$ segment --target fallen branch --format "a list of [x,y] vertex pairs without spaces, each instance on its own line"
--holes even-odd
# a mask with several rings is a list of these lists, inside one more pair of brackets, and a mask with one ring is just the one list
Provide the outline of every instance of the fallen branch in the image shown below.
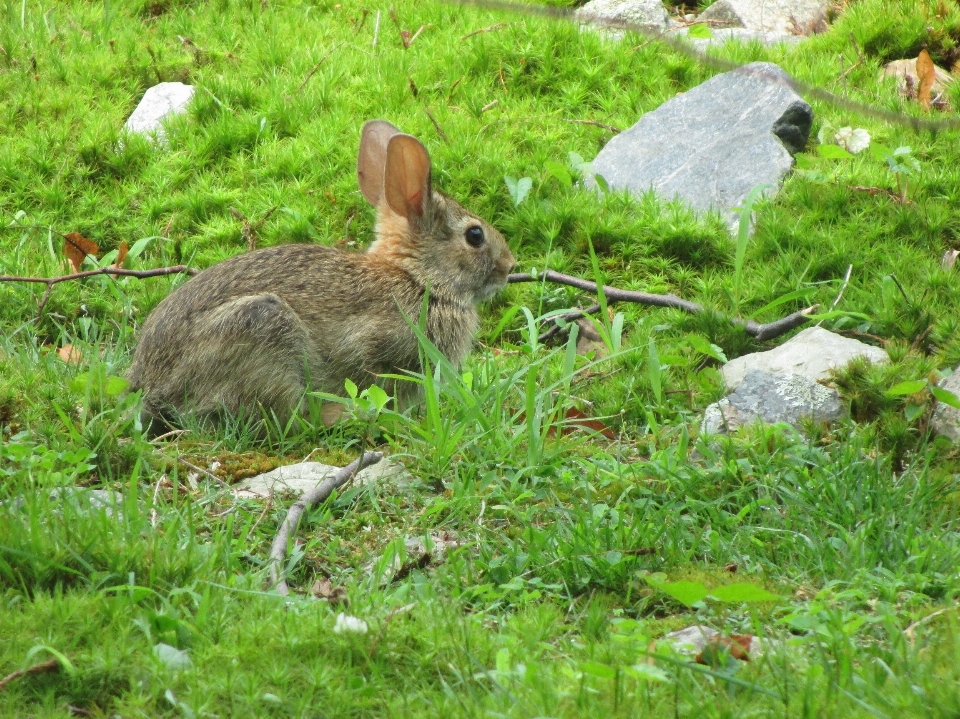
[[289,596],[290,590],[283,576],[280,568],[286,556],[287,546],[291,538],[295,534],[300,518],[304,511],[324,501],[337,489],[341,487],[354,477],[357,473],[366,467],[378,463],[384,456],[379,452],[365,452],[357,459],[325,479],[311,491],[303,494],[290,508],[272,544],[269,557],[269,582],[281,596]]
[[98,275],[108,275],[113,277],[122,276],[127,276],[139,278],[145,278],[183,273],[193,276],[200,271],[184,265],[174,266],[140,271],[120,269],[112,267],[107,267],[50,278],[14,276],[0,276],[0,282],[17,282],[46,284],[47,288],[38,307],[37,323],[42,317],[43,311],[48,300],[53,286],[62,282],[76,280]]
[[[692,314],[711,313],[720,314],[699,304],[671,295],[661,295],[635,291],[624,290],[604,285],[603,290],[607,303],[625,302],[676,309]],[[773,322],[763,324],[740,318],[727,318],[732,324],[742,327],[746,333],[758,340],[772,339],[809,322],[809,316],[817,310],[816,305],[799,311]],[[513,283],[540,281],[570,286],[588,292],[596,294],[598,290],[597,283],[584,279],[548,270],[535,275],[519,273],[509,275],[508,282]],[[584,311],[573,312],[563,316],[563,320],[572,321],[593,313],[599,310],[599,304]]]
[[2,690],[11,682],[23,676],[34,674],[57,671],[61,668],[59,660],[54,658],[27,668],[15,671],[0,679],[0,690]]

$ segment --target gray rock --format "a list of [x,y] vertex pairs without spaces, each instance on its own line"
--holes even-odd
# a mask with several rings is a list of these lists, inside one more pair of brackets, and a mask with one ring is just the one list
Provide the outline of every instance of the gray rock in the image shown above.
[[[938,403],[932,418],[931,425],[935,432],[948,438],[954,442],[960,441],[960,411],[942,403]],[[958,366],[950,376],[945,378],[938,383],[940,387],[960,397],[960,366]]]
[[130,132],[140,134],[155,134],[158,140],[162,140],[165,134],[162,122],[166,117],[184,112],[193,96],[195,87],[178,82],[164,82],[148,89],[136,108],[127,120],[123,128]]
[[744,44],[755,42],[765,45],[783,44],[792,45],[798,43],[802,38],[796,35],[787,35],[780,33],[755,31],[740,27],[720,28],[711,28],[712,38],[689,38],[689,28],[685,27],[677,30],[676,35],[680,37],[684,37],[700,51],[710,46],[722,45],[732,41]]
[[158,643],[153,648],[154,655],[164,667],[172,671],[178,671],[190,669],[193,665],[191,658],[186,652],[164,643]]
[[793,164],[792,153],[802,149],[808,136],[813,116],[811,108],[792,88],[789,76],[775,64],[756,62],[718,76],[672,99],[645,115],[632,127],[613,138],[598,155],[593,164],[594,171],[603,176],[612,189],[628,189],[638,194],[652,190],[667,200],[679,198],[698,211],[718,210],[727,218],[731,231],[735,233],[739,219],[738,208],[756,184],[768,184],[767,193],[773,193]]
[[123,497],[119,492],[102,489],[91,489],[70,486],[51,490],[50,497],[51,501],[69,502],[75,510],[86,512],[90,511],[97,512],[103,512],[106,516],[122,520],[123,516],[120,510],[123,503]]
[[[303,462],[281,467],[245,480],[234,487],[235,496],[246,498],[265,498],[271,493],[292,492],[298,496],[313,489],[328,476],[341,468],[316,462]],[[402,486],[410,483],[411,478],[403,465],[388,458],[385,458],[378,463],[370,466],[359,472],[353,481],[359,484],[378,484],[391,483]]]
[[[691,656],[695,656],[701,653],[710,643],[715,641],[722,636],[718,630],[702,625],[693,625],[683,629],[670,632],[664,636],[663,640],[679,653]],[[764,642],[759,637],[751,635],[748,655],[751,660],[755,660],[762,656],[764,651]]]
[[737,389],[722,400],[707,407],[701,426],[702,434],[722,434],[729,433],[759,420],[769,424],[786,423],[799,428],[803,420],[809,418],[819,421],[833,422],[843,418],[845,410],[836,390],[827,388],[803,376],[794,374],[776,374],[752,368]]
[[592,0],[574,12],[574,17],[582,23],[606,29],[614,37],[621,37],[624,32],[615,26],[619,23],[638,26],[641,28],[660,32],[671,26],[671,20],[661,0]]
[[699,20],[710,20],[729,23],[731,27],[740,27],[759,32],[808,35],[826,29],[826,12],[830,3],[825,0],[718,0],[699,15]]
[[825,379],[831,369],[842,367],[857,357],[865,357],[873,363],[883,363],[888,361],[888,355],[883,349],[841,336],[819,327],[811,327],[799,333],[788,341],[772,350],[745,355],[730,361],[721,369],[728,392],[737,389],[750,369],[762,370],[775,374],[798,374],[814,382]]

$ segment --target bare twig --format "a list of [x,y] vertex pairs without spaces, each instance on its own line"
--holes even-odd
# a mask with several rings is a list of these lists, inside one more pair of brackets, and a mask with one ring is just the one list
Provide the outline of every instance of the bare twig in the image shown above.
[[607,130],[615,134],[622,133],[621,129],[613,126],[598,122],[589,120],[569,119],[561,119],[561,121],[568,123],[595,126]]
[[499,105],[500,100],[494,100],[482,107],[480,112],[482,114],[491,109]]
[[273,489],[271,488],[267,497],[264,508],[256,521],[246,533],[244,540],[245,542],[253,533],[265,517],[271,508],[274,495]]
[[168,479],[164,472],[158,480],[155,485],[151,506],[151,527],[155,529],[158,519],[158,513],[156,510],[156,505],[159,494],[159,491],[162,483]]
[[904,635],[912,645],[915,639],[915,632],[917,628],[925,624],[936,617],[941,615],[949,611],[957,609],[955,605],[950,607],[946,607],[927,615],[920,619],[910,624],[903,632]]
[[377,647],[384,637],[388,626],[391,620],[397,615],[409,612],[416,607],[416,603],[412,603],[393,609],[387,614],[382,623],[380,631],[373,641],[368,651],[368,656],[372,657]]
[[423,110],[434,126],[438,133],[445,142],[449,144],[449,139],[437,121],[427,108],[424,107]]
[[226,482],[209,471],[191,463],[182,457],[178,457],[178,461],[186,467],[206,476],[221,486],[226,486]]
[[[331,54],[341,47],[344,43],[341,42],[333,47],[325,54],[321,58],[307,74],[304,79],[294,92],[293,95],[299,94],[309,82],[325,60],[329,58]],[[378,14],[378,20],[379,18],[379,12]]]
[[236,218],[242,222],[241,235],[247,244],[249,253],[255,250],[259,241],[258,232],[269,218],[280,206],[276,205],[269,209],[255,222],[250,222],[243,213],[231,206],[229,210]]
[[287,552],[287,545],[296,531],[300,518],[304,511],[326,500],[333,492],[353,478],[357,472],[368,466],[378,463],[384,455],[378,452],[365,452],[357,459],[325,479],[312,490],[303,494],[290,508],[273,542],[269,557],[270,571],[269,582],[283,596],[289,596],[290,590],[282,574],[281,567]]
[[38,307],[38,312],[36,320],[38,324],[42,318],[44,308],[49,299],[53,286],[62,282],[76,280],[98,275],[107,275],[115,279],[119,276],[127,276],[139,278],[145,278],[175,274],[182,274],[195,275],[200,271],[183,265],[139,271],[119,269],[112,267],[107,267],[50,278],[0,275],[0,282],[13,282],[36,283],[47,285]]
[[[635,291],[631,291],[605,286],[603,290],[607,303],[624,302],[677,309],[691,314],[714,313],[714,311],[695,303],[673,295],[660,295]],[[772,339],[809,322],[809,316],[816,311],[817,306],[812,306],[770,323],[763,324],[740,318],[728,318],[731,323],[742,327],[745,333],[759,340]],[[595,282],[548,270],[535,275],[520,273],[508,275],[508,283],[515,283],[536,281],[549,282],[573,287],[591,293],[597,293],[598,289]],[[578,319],[574,315],[584,316],[587,312],[568,314],[573,319]]]
[[0,679],[0,690],[2,690],[11,682],[19,678],[27,675],[34,674],[57,671],[61,668],[58,659],[51,659],[27,668],[15,671]]
[[[849,282],[852,271],[852,264],[849,264],[843,282],[837,295],[831,305],[830,310],[835,309],[839,303]],[[821,322],[818,322],[818,326],[822,323],[822,319]]]
[[508,26],[511,23],[501,22],[493,25],[469,32],[461,37],[461,40],[465,40],[476,35],[495,31]]
[[374,33],[372,43],[372,47],[376,48],[378,40],[380,27],[381,12],[382,11],[378,10],[376,16],[374,29]]

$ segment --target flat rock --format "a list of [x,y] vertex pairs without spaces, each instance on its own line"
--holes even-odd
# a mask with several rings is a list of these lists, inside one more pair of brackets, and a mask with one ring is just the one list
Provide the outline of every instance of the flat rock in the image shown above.
[[[663,641],[670,645],[678,653],[690,656],[700,655],[708,645],[716,643],[722,636],[718,630],[702,625],[693,625],[683,629],[670,632],[663,637]],[[751,635],[748,655],[751,660],[759,658],[763,653],[763,641],[758,637]]]
[[758,32],[803,35],[809,35],[826,29],[826,13],[830,3],[825,0],[718,0],[699,15],[698,19],[727,23],[732,27],[739,27]]
[[[274,494],[289,492],[300,495],[315,488],[318,484],[341,468],[317,462],[303,462],[281,467],[245,480],[234,487],[235,496],[246,498],[263,498],[268,496],[272,490]],[[359,484],[377,484],[392,483],[396,485],[408,485],[411,479],[403,464],[385,457],[383,460],[360,471],[353,481]]]
[[838,421],[845,415],[845,409],[836,390],[825,387],[803,376],[795,374],[774,374],[763,370],[751,369],[736,390],[720,401],[707,407],[701,425],[701,433],[706,434],[727,434],[759,420],[769,424],[786,423],[798,428],[805,419],[830,422]]
[[69,502],[75,510],[86,513],[93,512],[102,512],[108,516],[122,520],[123,516],[121,510],[124,501],[123,495],[116,491],[103,489],[92,489],[71,486],[55,489],[50,492],[50,500],[62,503]]
[[167,117],[184,112],[193,96],[195,87],[178,82],[163,82],[148,89],[144,94],[140,102],[125,123],[124,128],[130,132],[140,134],[155,134],[158,139],[163,139],[165,133],[161,122]]
[[811,107],[792,89],[790,77],[774,63],[756,62],[727,73],[723,73],[674,98],[642,117],[634,126],[614,137],[597,156],[592,166],[613,189],[627,189],[638,195],[652,190],[668,201],[678,197],[697,211],[719,210],[725,217],[732,232],[737,230],[740,207],[755,184],[769,184],[768,193],[774,192],[793,164],[792,152],[799,152],[806,143],[813,117]]
[[756,369],[776,374],[797,374],[815,382],[826,379],[830,370],[844,366],[856,357],[865,357],[873,363],[887,362],[889,358],[884,350],[831,332],[820,327],[811,327],[804,330],[783,344],[769,351],[748,354],[730,361],[721,370],[728,391],[736,390],[743,381],[748,371]]
[[671,20],[661,0],[592,0],[575,11],[574,17],[587,26],[593,25],[606,30],[611,34],[618,37],[623,34],[623,29],[617,28],[617,24],[631,25],[650,30],[661,31],[671,26]]
[[[960,441],[960,411],[942,403],[938,403],[932,418],[931,425],[935,432],[948,438],[954,442]],[[950,376],[945,378],[938,383],[940,387],[960,397],[960,366],[958,366]]]
[[737,42],[743,44],[756,42],[762,45],[784,44],[792,45],[804,39],[797,35],[786,35],[781,33],[756,31],[740,27],[716,28],[711,28],[712,38],[699,38],[689,37],[689,27],[684,27],[676,31],[677,37],[684,37],[699,50],[712,46],[724,45],[729,42]]

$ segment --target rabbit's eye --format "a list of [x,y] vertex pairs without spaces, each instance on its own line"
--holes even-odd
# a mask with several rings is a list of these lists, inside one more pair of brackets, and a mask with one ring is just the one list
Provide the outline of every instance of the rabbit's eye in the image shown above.
[[473,247],[478,248],[484,244],[485,240],[485,236],[482,228],[478,226],[470,226],[465,232],[465,238],[468,244]]

